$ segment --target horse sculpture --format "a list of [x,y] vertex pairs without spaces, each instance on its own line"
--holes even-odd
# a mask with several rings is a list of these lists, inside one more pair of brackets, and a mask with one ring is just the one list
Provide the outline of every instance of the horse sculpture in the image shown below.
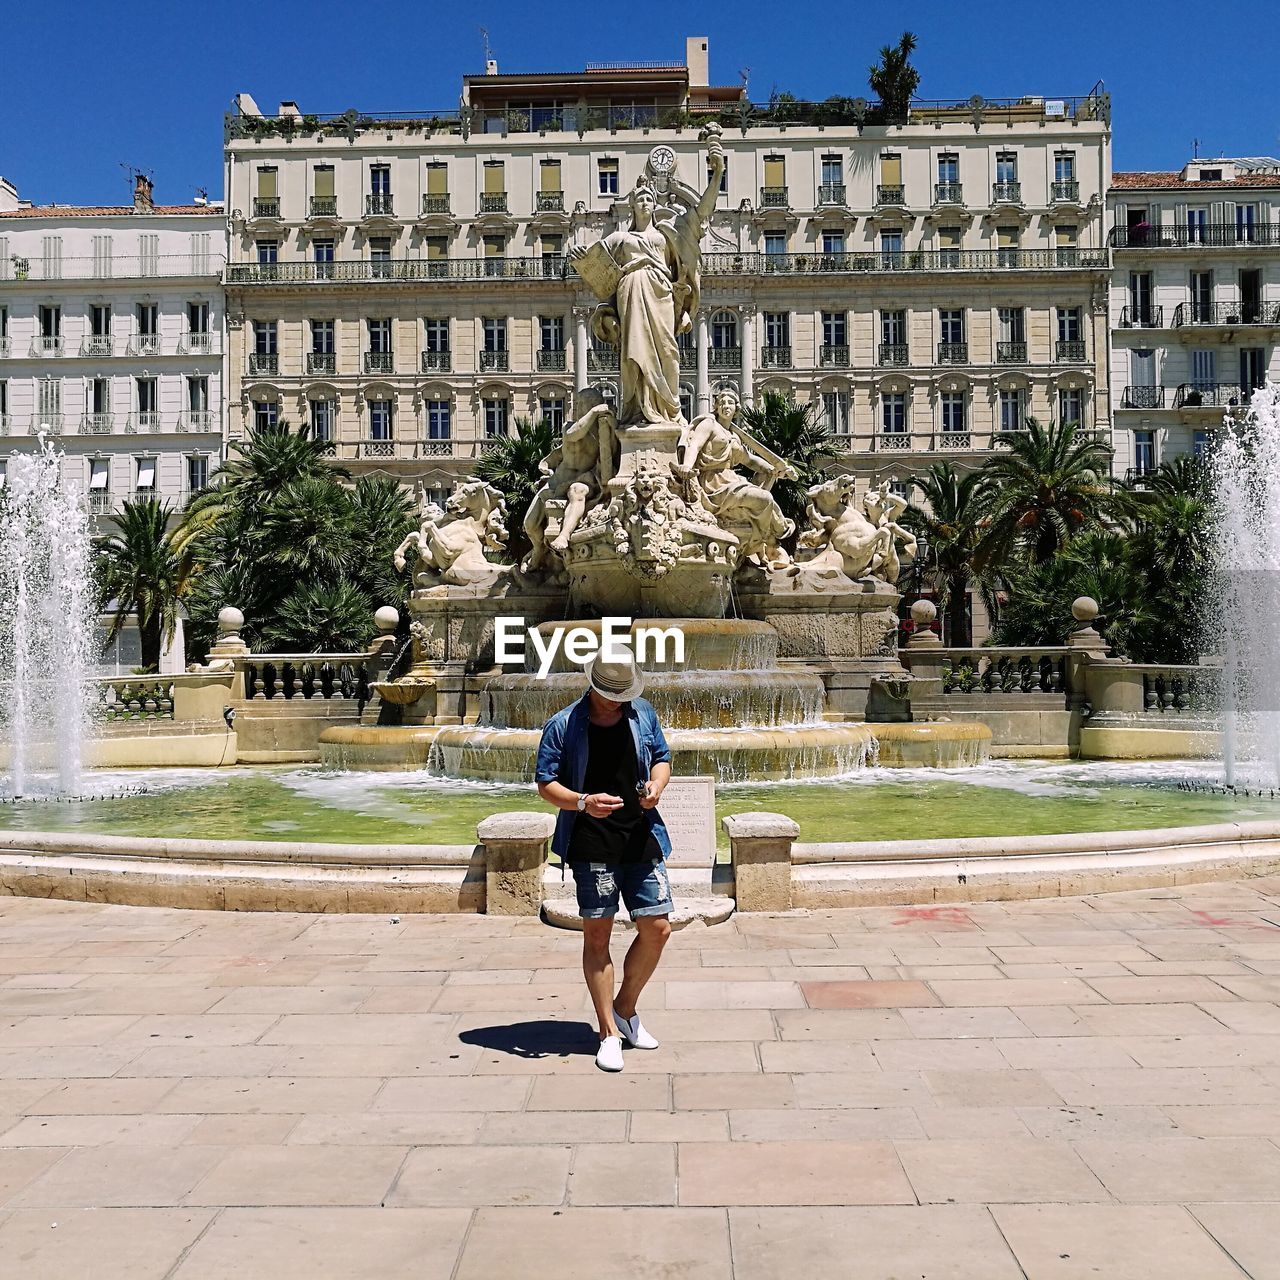
[[429,501],[420,486],[418,511],[419,529],[409,534],[393,555],[397,570],[406,568],[408,548],[417,548],[418,567],[414,574],[415,584],[425,587],[441,584],[470,585],[491,581],[511,567],[497,564],[485,557],[485,551],[502,552],[507,541],[505,498],[497,490],[482,480],[472,479],[461,484],[448,500],[444,509]]

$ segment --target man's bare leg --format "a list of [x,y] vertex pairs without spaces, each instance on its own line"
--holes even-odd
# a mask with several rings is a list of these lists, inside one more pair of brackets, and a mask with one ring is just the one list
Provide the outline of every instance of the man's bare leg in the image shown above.
[[613,922],[612,916],[601,919],[583,919],[583,968],[585,980],[592,998],[598,1021],[600,1038],[619,1035],[613,1017],[615,975],[610,953],[610,938]]
[[624,1018],[631,1018],[635,1015],[637,1002],[644,988],[654,973],[671,931],[668,916],[642,916],[636,919],[636,935],[625,957],[623,982],[613,1005]]

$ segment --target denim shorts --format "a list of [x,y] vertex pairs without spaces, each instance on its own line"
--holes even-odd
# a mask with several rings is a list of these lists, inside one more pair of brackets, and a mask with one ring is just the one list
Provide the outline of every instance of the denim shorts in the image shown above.
[[633,921],[638,917],[668,915],[674,910],[667,870],[663,859],[658,860],[629,863],[572,863],[571,867],[575,881],[579,913],[582,919],[612,918],[618,913],[620,895]]

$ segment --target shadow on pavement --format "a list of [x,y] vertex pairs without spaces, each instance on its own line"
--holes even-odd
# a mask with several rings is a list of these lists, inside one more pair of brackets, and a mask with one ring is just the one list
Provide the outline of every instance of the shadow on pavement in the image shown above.
[[459,1039],[464,1043],[525,1058],[595,1054],[599,1046],[598,1032],[585,1022],[542,1020],[475,1028],[459,1033]]

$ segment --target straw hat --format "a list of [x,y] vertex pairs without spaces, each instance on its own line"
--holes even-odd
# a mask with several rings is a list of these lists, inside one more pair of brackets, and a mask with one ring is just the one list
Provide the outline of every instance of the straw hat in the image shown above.
[[633,661],[619,663],[605,662],[598,656],[588,664],[586,670],[590,686],[602,697],[615,702],[629,702],[641,696],[644,685],[643,676]]

